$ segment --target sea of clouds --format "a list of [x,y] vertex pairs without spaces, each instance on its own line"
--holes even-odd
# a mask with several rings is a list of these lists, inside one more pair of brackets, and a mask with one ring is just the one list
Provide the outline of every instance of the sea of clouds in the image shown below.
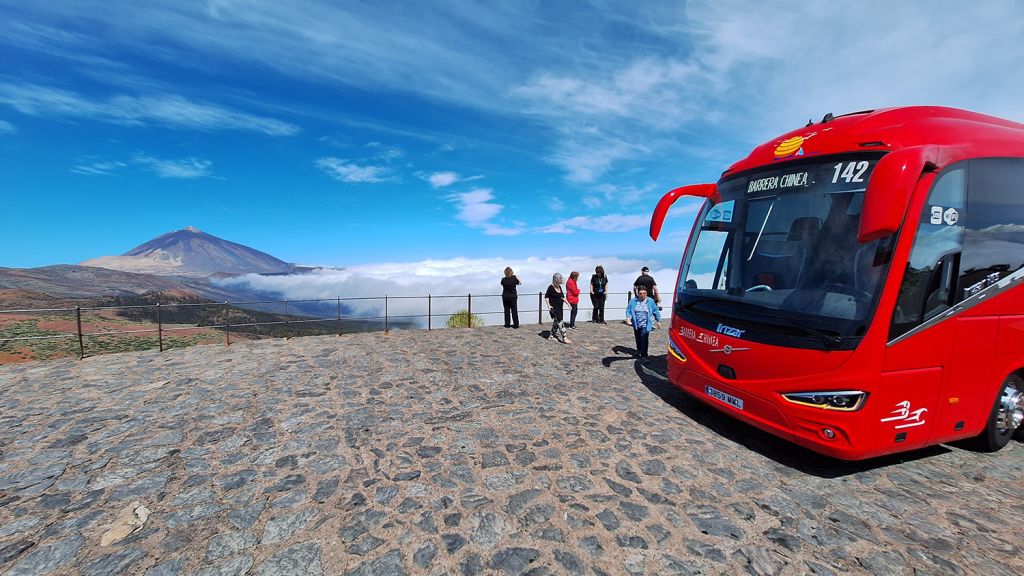
[[[499,258],[428,260],[418,262],[365,264],[341,268],[319,268],[307,273],[282,276],[245,275],[219,281],[221,285],[246,287],[289,300],[366,298],[362,300],[344,300],[345,316],[376,317],[384,315],[384,295],[388,296],[387,311],[390,318],[405,317],[421,327],[427,324],[428,294],[432,296],[430,304],[433,327],[442,326],[450,314],[467,308],[467,295],[472,294],[472,311],[490,325],[501,325],[503,321],[500,280],[505,266],[510,266],[523,283],[519,288],[519,306],[521,323],[537,322],[538,293],[546,290],[555,272],[561,273],[566,280],[573,269],[580,272],[579,284],[582,291],[579,319],[590,319],[589,281],[595,267],[602,264],[609,279],[609,297],[606,316],[609,320],[619,318],[626,303],[626,295],[643,266],[649,266],[667,303],[674,287],[677,270],[651,260],[617,258],[563,257],[549,258],[503,259]],[[547,322],[546,303],[543,318]]]

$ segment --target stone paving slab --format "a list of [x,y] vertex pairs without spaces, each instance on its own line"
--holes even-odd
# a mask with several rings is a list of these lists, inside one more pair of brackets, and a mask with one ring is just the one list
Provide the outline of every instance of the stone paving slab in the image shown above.
[[716,413],[677,391],[664,381],[664,331],[652,335],[654,356],[646,364],[628,357],[633,335],[623,324],[583,325],[570,346],[544,340],[540,327],[461,329],[277,340],[0,367],[0,574],[290,575],[515,574],[1023,574],[1024,448],[1018,441],[995,455],[941,447],[865,463],[845,464],[809,453]]

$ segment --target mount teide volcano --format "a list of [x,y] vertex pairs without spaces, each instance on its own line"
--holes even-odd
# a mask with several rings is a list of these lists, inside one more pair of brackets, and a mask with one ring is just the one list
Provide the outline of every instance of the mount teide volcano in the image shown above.
[[235,274],[254,273],[290,273],[296,270],[294,266],[257,250],[213,236],[192,227],[162,235],[131,250],[120,256],[105,256],[84,261],[80,265],[147,274],[201,277],[219,273]]

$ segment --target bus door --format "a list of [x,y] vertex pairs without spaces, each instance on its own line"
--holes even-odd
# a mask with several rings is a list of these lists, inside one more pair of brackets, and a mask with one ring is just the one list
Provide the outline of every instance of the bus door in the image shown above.
[[946,169],[934,179],[919,217],[907,216],[907,228],[916,223],[917,228],[893,313],[880,386],[874,402],[883,442],[904,449],[922,445],[928,442],[938,421],[943,418],[945,395],[942,388],[948,387],[956,332],[953,322],[948,321],[956,295],[956,283],[963,242],[963,224],[960,220],[965,206],[966,165],[960,164]]

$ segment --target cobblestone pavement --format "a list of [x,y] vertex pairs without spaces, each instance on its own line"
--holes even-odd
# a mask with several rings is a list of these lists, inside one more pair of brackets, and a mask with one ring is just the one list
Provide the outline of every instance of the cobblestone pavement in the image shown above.
[[357,575],[444,574],[1023,574],[1024,446],[1017,442],[995,455],[943,447],[862,464],[841,463],[811,454],[726,418],[677,392],[664,380],[664,331],[655,333],[647,365],[628,357],[633,336],[626,325],[584,325],[567,346],[542,339],[541,327],[462,329],[276,340],[0,367],[0,575],[44,574]]

